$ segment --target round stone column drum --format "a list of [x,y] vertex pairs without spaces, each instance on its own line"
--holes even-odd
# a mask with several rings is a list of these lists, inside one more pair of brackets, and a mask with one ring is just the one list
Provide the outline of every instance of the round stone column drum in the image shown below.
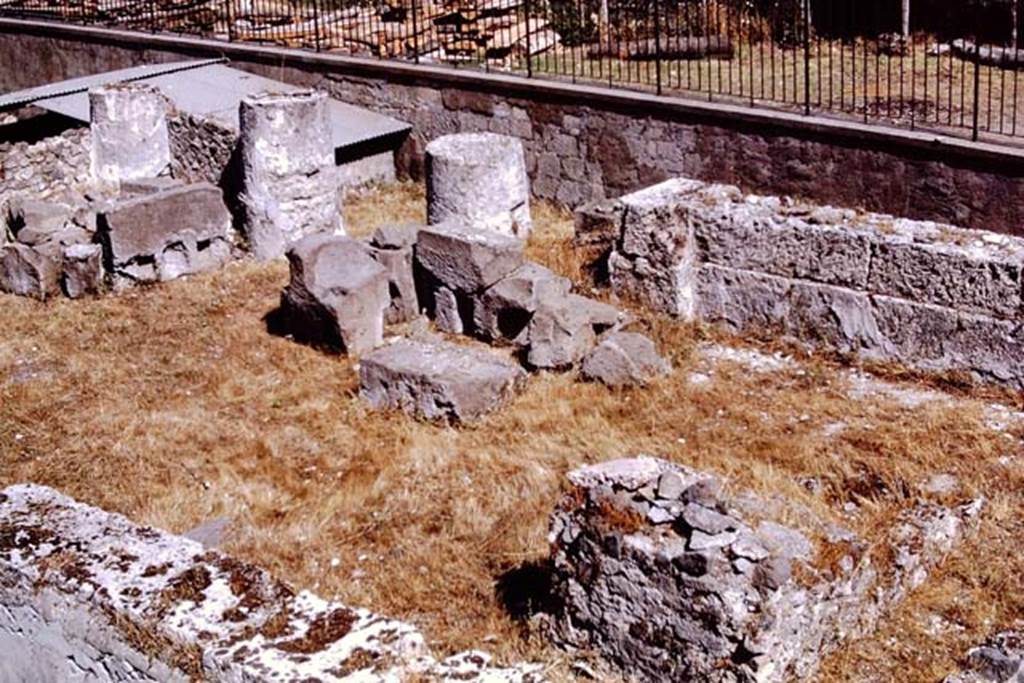
[[431,141],[426,148],[428,222],[433,225],[455,220],[477,228],[525,238],[532,228],[529,204],[529,182],[526,172],[522,142],[517,138],[489,133],[466,133],[443,136]]

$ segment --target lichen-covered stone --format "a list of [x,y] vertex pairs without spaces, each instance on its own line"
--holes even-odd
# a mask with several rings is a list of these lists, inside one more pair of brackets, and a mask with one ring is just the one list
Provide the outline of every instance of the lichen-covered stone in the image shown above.
[[485,654],[471,651],[439,662],[432,656],[421,633],[408,624],[302,592],[298,593],[263,570],[186,539],[133,524],[121,516],[83,505],[44,487],[18,484],[0,492],[0,653],[0,679],[7,681],[90,680],[98,683],[203,680],[212,682],[265,681],[356,680],[371,683],[391,683],[404,680],[458,680],[503,683],[539,683],[542,678],[536,666],[491,667]]
[[387,270],[372,257],[367,246],[350,238],[322,233],[306,237],[293,244],[287,254],[290,267],[290,280],[281,298],[287,328],[296,339],[350,354],[362,354],[380,345],[383,339],[384,316],[390,302]]
[[[867,542],[846,531],[840,537],[825,531],[833,527],[827,520],[808,520],[798,529],[772,518],[786,511],[749,495],[728,495],[715,476],[646,456],[584,467],[569,473],[571,489],[552,516],[549,538],[553,551],[553,591],[556,607],[547,622],[552,637],[566,647],[593,650],[631,676],[653,681],[767,681],[805,680],[813,676],[822,657],[846,639],[871,632],[881,617],[920,583],[967,532],[982,506],[981,500],[953,509],[925,502],[902,513],[893,527]],[[883,567],[869,548],[876,543],[886,543],[895,562]],[[807,515],[793,512],[791,518],[806,520]],[[839,559],[822,564],[825,556]]]
[[943,683],[1020,683],[1024,678],[1024,633],[1017,631],[1006,631],[992,636],[983,644],[968,651],[966,659],[968,664],[964,670],[946,677]]
[[581,374],[584,379],[600,382],[610,387],[620,387],[644,385],[654,378],[670,372],[670,365],[660,356],[654,343],[650,338],[638,333],[617,331],[610,333],[602,338],[597,346],[585,356],[581,366]]
[[334,153],[325,93],[313,90],[286,94],[264,93],[243,98],[240,107],[240,147],[243,189],[241,200],[244,207],[245,230],[252,253],[261,261],[282,256],[290,244],[306,236],[319,233],[344,234],[340,210]]
[[427,144],[425,150],[427,185],[428,222],[433,225],[454,221],[467,224],[477,229],[525,238],[532,229],[529,203],[530,191],[521,141],[513,137],[489,133],[459,133],[440,137]]
[[396,408],[416,416],[431,419],[443,419],[464,422],[473,420],[495,409],[515,394],[525,381],[525,372],[516,364],[487,351],[438,341],[434,342],[402,340],[377,350],[360,360],[360,395],[375,408]]

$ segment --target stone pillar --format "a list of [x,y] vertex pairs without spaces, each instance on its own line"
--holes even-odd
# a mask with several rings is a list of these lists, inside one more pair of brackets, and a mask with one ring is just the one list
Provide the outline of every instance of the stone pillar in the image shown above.
[[517,138],[489,133],[467,133],[443,136],[432,141],[426,146],[428,221],[432,226],[451,220],[463,221],[473,227],[525,238],[532,228],[529,204],[529,181],[527,177],[522,142]]
[[325,93],[311,90],[285,94],[266,93],[243,98],[240,107],[240,136],[245,230],[253,253],[258,259],[269,260],[283,255],[290,244],[306,236],[317,233],[344,234],[341,217],[333,145]]
[[102,185],[118,186],[122,181],[159,176],[168,172],[170,164],[169,138],[167,125],[168,101],[155,87],[134,83],[115,83],[89,90],[92,142],[90,163],[93,179]]

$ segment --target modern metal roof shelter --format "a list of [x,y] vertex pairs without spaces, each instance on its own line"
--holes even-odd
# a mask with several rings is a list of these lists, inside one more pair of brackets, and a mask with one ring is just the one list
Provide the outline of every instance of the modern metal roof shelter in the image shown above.
[[[243,96],[265,92],[288,93],[298,91],[298,87],[229,67],[224,59],[214,60],[195,60],[135,67],[82,77],[49,84],[0,96],[0,111],[32,105],[83,122],[89,122],[88,90],[104,84],[132,81],[143,81],[160,89],[182,112],[212,119],[234,130],[238,130],[239,103]],[[339,163],[352,157],[355,149],[377,148],[382,144],[395,139],[395,146],[411,129],[410,124],[331,98],[329,102],[333,139]]]

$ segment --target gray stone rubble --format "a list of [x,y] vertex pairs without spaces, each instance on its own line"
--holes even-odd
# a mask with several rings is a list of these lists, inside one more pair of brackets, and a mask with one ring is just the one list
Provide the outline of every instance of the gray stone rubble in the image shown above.
[[0,492],[0,653],[0,681],[88,680],[103,683],[119,681],[267,681],[356,680],[371,683],[392,683],[403,680],[538,683],[543,679],[537,666],[492,667],[487,654],[473,650],[439,661],[432,655],[422,634],[411,625],[302,592],[298,593],[259,568],[206,548],[197,542],[129,522],[123,517],[81,504],[42,486],[14,485]]
[[[632,676],[654,681],[782,681],[812,677],[822,657],[846,640],[871,632],[888,610],[922,582],[971,527],[983,504],[980,500],[950,508],[923,501],[905,511],[887,532],[869,542],[822,520],[797,529],[778,522],[788,513],[751,495],[731,495],[717,477],[647,456],[608,462],[575,470],[568,476],[572,487],[552,516],[549,539],[553,549],[555,613],[546,620],[552,636],[567,647],[594,650]],[[891,563],[881,564],[871,545],[887,544]],[[795,511],[789,517],[803,520],[807,513]]]
[[584,357],[581,367],[581,374],[584,379],[600,382],[608,386],[617,387],[644,385],[656,377],[670,372],[671,367],[658,353],[653,341],[637,332],[612,332],[603,337],[598,345]]
[[[1024,239],[836,208],[801,205],[782,198],[746,196],[733,187],[675,178],[578,215],[578,240],[610,245],[609,269],[612,289],[659,312],[717,323],[737,331],[772,333],[876,360],[895,361],[921,370],[966,372],[980,379],[1024,388],[1024,337],[1021,333]],[[618,225],[618,233],[609,243],[610,221]]]
[[1018,630],[999,633],[991,637],[983,644],[968,651],[966,658],[966,666],[964,670],[946,677],[943,683],[1021,683],[1024,679],[1024,632]]
[[251,252],[261,261],[282,256],[290,244],[306,236],[319,233],[344,234],[341,218],[339,195],[326,94],[313,90],[286,94],[267,93],[243,98],[240,109],[240,140],[245,230]]
[[514,137],[489,133],[459,133],[438,137],[427,144],[425,150],[428,209],[428,222],[433,225],[452,221],[471,224],[481,229],[525,238],[532,229],[529,201],[530,191],[521,141]]
[[471,421],[496,408],[517,392],[525,382],[525,371],[515,363],[488,351],[449,343],[400,340],[363,357],[359,367],[361,396],[372,406],[378,408],[397,408],[416,416],[428,419],[444,419],[462,422]]

